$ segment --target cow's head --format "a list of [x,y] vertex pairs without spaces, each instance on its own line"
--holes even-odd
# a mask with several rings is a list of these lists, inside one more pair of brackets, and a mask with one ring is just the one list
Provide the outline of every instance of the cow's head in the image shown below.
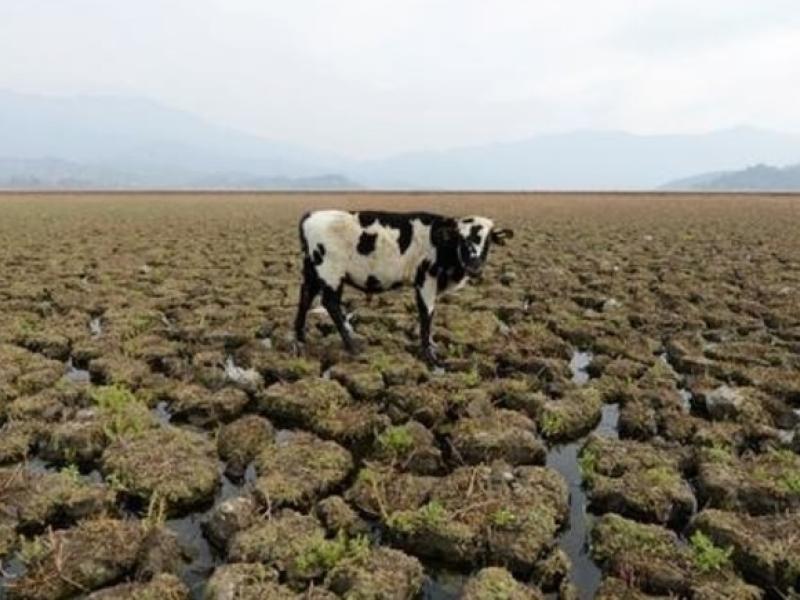
[[489,249],[492,242],[501,245],[505,245],[505,240],[513,237],[513,231],[509,229],[496,229],[492,220],[478,216],[469,216],[460,219],[448,221],[434,231],[434,241],[440,246],[444,246],[452,250],[458,262],[468,275],[472,276],[479,275],[487,258]]

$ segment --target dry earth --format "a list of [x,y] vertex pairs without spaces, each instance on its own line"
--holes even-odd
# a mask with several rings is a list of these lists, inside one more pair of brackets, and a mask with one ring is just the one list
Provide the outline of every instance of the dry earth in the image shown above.
[[[800,592],[800,198],[792,196],[578,194],[5,194],[0,202],[0,596],[11,598],[439,598],[793,598]],[[368,347],[358,358],[346,356],[327,316],[313,313],[305,356],[293,355],[290,331],[299,285],[298,217],[306,210],[326,206],[486,214],[518,233],[509,246],[493,248],[483,278],[439,304],[434,335],[448,360],[446,370],[431,372],[415,357],[416,313],[411,290],[367,298],[354,290],[345,294],[353,325]]]

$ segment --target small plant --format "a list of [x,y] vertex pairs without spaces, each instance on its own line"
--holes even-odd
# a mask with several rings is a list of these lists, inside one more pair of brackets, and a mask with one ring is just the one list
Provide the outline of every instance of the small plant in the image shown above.
[[47,555],[50,551],[50,545],[46,542],[44,537],[40,536],[32,538],[21,536],[20,541],[20,547],[18,553],[18,557],[23,564],[28,565],[35,563]]
[[403,455],[413,448],[414,444],[414,440],[406,426],[395,426],[387,428],[378,438],[378,444],[384,451],[392,453],[396,455]]
[[719,571],[729,564],[733,549],[732,547],[722,548],[715,545],[711,539],[700,531],[696,531],[690,538],[690,542],[693,553],[695,564],[700,571],[705,573],[710,572]]
[[562,432],[565,426],[564,417],[560,414],[556,412],[544,412],[542,415],[540,424],[542,432],[546,437],[551,437],[556,436]]
[[123,435],[139,433],[147,428],[149,413],[143,403],[141,403],[131,391],[121,385],[100,386],[92,391],[91,398],[98,407],[104,419],[104,431],[111,440]]
[[370,544],[368,539],[364,536],[358,536],[350,538],[341,530],[333,540],[323,539],[298,557],[295,564],[301,573],[313,573],[317,571],[328,571],[345,558],[352,558],[356,559],[364,557],[369,551]]
[[417,512],[419,518],[422,523],[429,526],[433,526],[443,522],[446,516],[446,511],[440,503],[436,501],[432,501],[420,508]]
[[481,377],[476,367],[473,367],[471,370],[463,375],[463,381],[465,386],[470,387],[474,387],[478,386],[481,382]]
[[800,472],[793,472],[784,475],[781,479],[781,482],[786,490],[791,493],[795,493],[800,494]]
[[517,517],[512,511],[504,507],[494,512],[490,517],[490,520],[493,525],[500,528],[504,528],[509,527],[517,522]]
[[447,516],[446,510],[441,504],[436,501],[432,501],[414,511],[399,511],[391,515],[388,520],[388,525],[392,528],[403,533],[412,533],[420,527],[424,527],[429,528],[437,526],[445,520]]
[[725,463],[730,462],[732,455],[730,449],[718,443],[716,443],[705,449],[705,456],[710,462],[717,463]]
[[143,519],[143,526],[148,530],[157,528],[163,525],[166,521],[167,505],[166,499],[160,494],[158,492],[154,492],[151,496],[148,506],[147,512]]
[[81,480],[81,475],[79,469],[77,465],[71,463],[64,467],[60,470],[61,474],[65,475],[71,481],[74,483],[79,483]]
[[590,481],[596,475],[597,461],[597,456],[593,450],[586,448],[581,454],[578,460],[578,464],[582,475],[585,480]]

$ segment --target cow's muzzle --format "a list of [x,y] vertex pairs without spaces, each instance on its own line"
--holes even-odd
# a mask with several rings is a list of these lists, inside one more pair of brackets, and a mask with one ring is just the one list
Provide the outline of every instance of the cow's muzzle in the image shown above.
[[483,267],[483,263],[480,259],[476,259],[468,262],[465,266],[465,270],[469,276],[478,276],[481,272]]

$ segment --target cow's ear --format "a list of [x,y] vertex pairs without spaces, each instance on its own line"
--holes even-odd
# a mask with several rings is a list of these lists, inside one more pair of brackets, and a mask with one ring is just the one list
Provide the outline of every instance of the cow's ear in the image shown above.
[[443,223],[433,228],[431,235],[432,242],[437,246],[445,246],[456,242],[459,234],[455,222],[450,222],[446,223]]
[[491,231],[491,238],[492,242],[502,246],[505,245],[505,240],[513,238],[514,234],[513,230],[509,229],[499,229]]

